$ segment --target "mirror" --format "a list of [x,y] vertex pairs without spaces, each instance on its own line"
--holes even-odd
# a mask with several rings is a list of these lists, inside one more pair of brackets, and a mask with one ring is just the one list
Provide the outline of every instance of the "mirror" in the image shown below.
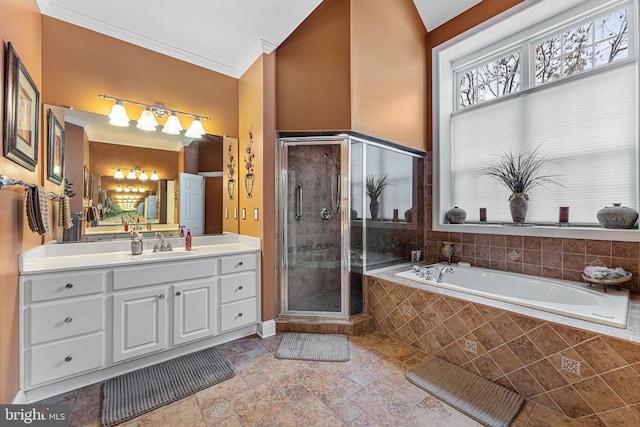
[[[157,230],[168,236],[179,235],[180,214],[179,191],[179,173],[184,172],[203,175],[206,181],[205,192],[205,222],[215,221],[211,217],[219,217],[220,226],[205,227],[205,233],[222,232],[223,210],[234,209],[229,203],[237,203],[237,196],[230,202],[226,191],[227,178],[222,166],[229,144],[226,138],[208,135],[194,141],[182,135],[168,135],[161,132],[162,125],[155,131],[144,131],[136,128],[134,119],[127,128],[110,125],[108,116],[67,108],[51,106],[58,115],[64,117],[66,135],[65,158],[65,177],[69,191],[76,194],[70,199],[74,220],[74,227],[65,234],[65,241],[90,241],[129,237],[130,230],[136,229],[147,235],[153,236]],[[237,232],[237,220],[235,226],[225,216],[224,231]],[[87,216],[86,220],[78,220],[81,212]],[[119,168],[123,178],[115,177]],[[218,163],[212,162],[212,158],[220,159]]]

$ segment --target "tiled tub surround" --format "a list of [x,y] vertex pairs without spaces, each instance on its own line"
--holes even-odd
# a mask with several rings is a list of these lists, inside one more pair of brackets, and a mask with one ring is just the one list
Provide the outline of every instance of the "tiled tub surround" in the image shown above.
[[366,303],[373,318],[375,329],[411,345],[429,354],[437,356],[516,391],[533,403],[589,425],[623,426],[640,425],[640,306],[638,301],[631,301],[629,324],[627,329],[619,329],[571,318],[426,285],[419,285],[420,289],[410,281],[398,278],[393,274],[410,268],[409,264],[373,271],[366,278]]

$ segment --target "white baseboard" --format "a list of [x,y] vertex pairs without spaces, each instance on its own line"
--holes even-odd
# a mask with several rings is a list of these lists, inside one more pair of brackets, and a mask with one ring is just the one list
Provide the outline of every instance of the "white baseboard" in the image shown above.
[[270,337],[276,335],[276,324],[275,319],[261,322],[258,323],[257,333],[261,338],[265,338]]
[[23,389],[19,389],[12,402],[12,404],[27,404],[28,402],[27,398],[25,394],[22,390]]

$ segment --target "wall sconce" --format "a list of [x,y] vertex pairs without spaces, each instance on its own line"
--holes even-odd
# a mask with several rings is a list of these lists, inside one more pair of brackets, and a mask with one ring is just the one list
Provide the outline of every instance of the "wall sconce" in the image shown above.
[[244,179],[245,189],[247,194],[247,198],[252,198],[252,192],[253,190],[255,177],[254,172],[254,166],[253,162],[255,155],[252,146],[252,130],[249,130],[249,141],[245,150],[245,154],[244,158],[245,168],[247,172]]
[[235,182],[233,178],[229,178],[228,181],[227,187],[229,198],[229,200],[233,200],[233,196],[235,184]]
[[179,135],[183,129],[177,114],[193,117],[192,123],[189,128],[185,133],[185,136],[191,138],[199,138],[206,133],[199,119],[210,120],[208,117],[166,108],[163,104],[159,103],[152,105],[110,96],[102,94],[98,96],[101,98],[115,101],[110,114],[110,124],[117,126],[128,126],[130,121],[123,103],[131,104],[141,106],[145,108],[137,122],[136,127],[146,131],[155,131],[158,124],[156,118],[163,118],[169,116],[165,124],[162,129],[163,133],[174,135]]

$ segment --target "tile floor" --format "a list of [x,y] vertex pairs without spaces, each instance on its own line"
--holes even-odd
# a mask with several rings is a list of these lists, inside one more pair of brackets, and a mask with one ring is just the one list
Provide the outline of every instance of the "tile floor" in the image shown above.
[[[224,344],[218,347],[232,361],[238,372],[236,377],[124,423],[121,427],[164,426],[179,427],[234,426],[382,426],[406,426],[455,427],[480,426],[474,421],[405,380],[405,372],[430,357],[425,353],[373,330],[367,335],[350,337],[351,358],[349,362],[323,362],[280,360],[273,356],[282,337],[281,333],[266,339],[252,336]],[[96,384],[48,399],[42,403],[63,403],[72,407],[72,426],[100,426],[101,386]],[[512,425],[516,427],[569,426],[580,425],[528,400]]]

